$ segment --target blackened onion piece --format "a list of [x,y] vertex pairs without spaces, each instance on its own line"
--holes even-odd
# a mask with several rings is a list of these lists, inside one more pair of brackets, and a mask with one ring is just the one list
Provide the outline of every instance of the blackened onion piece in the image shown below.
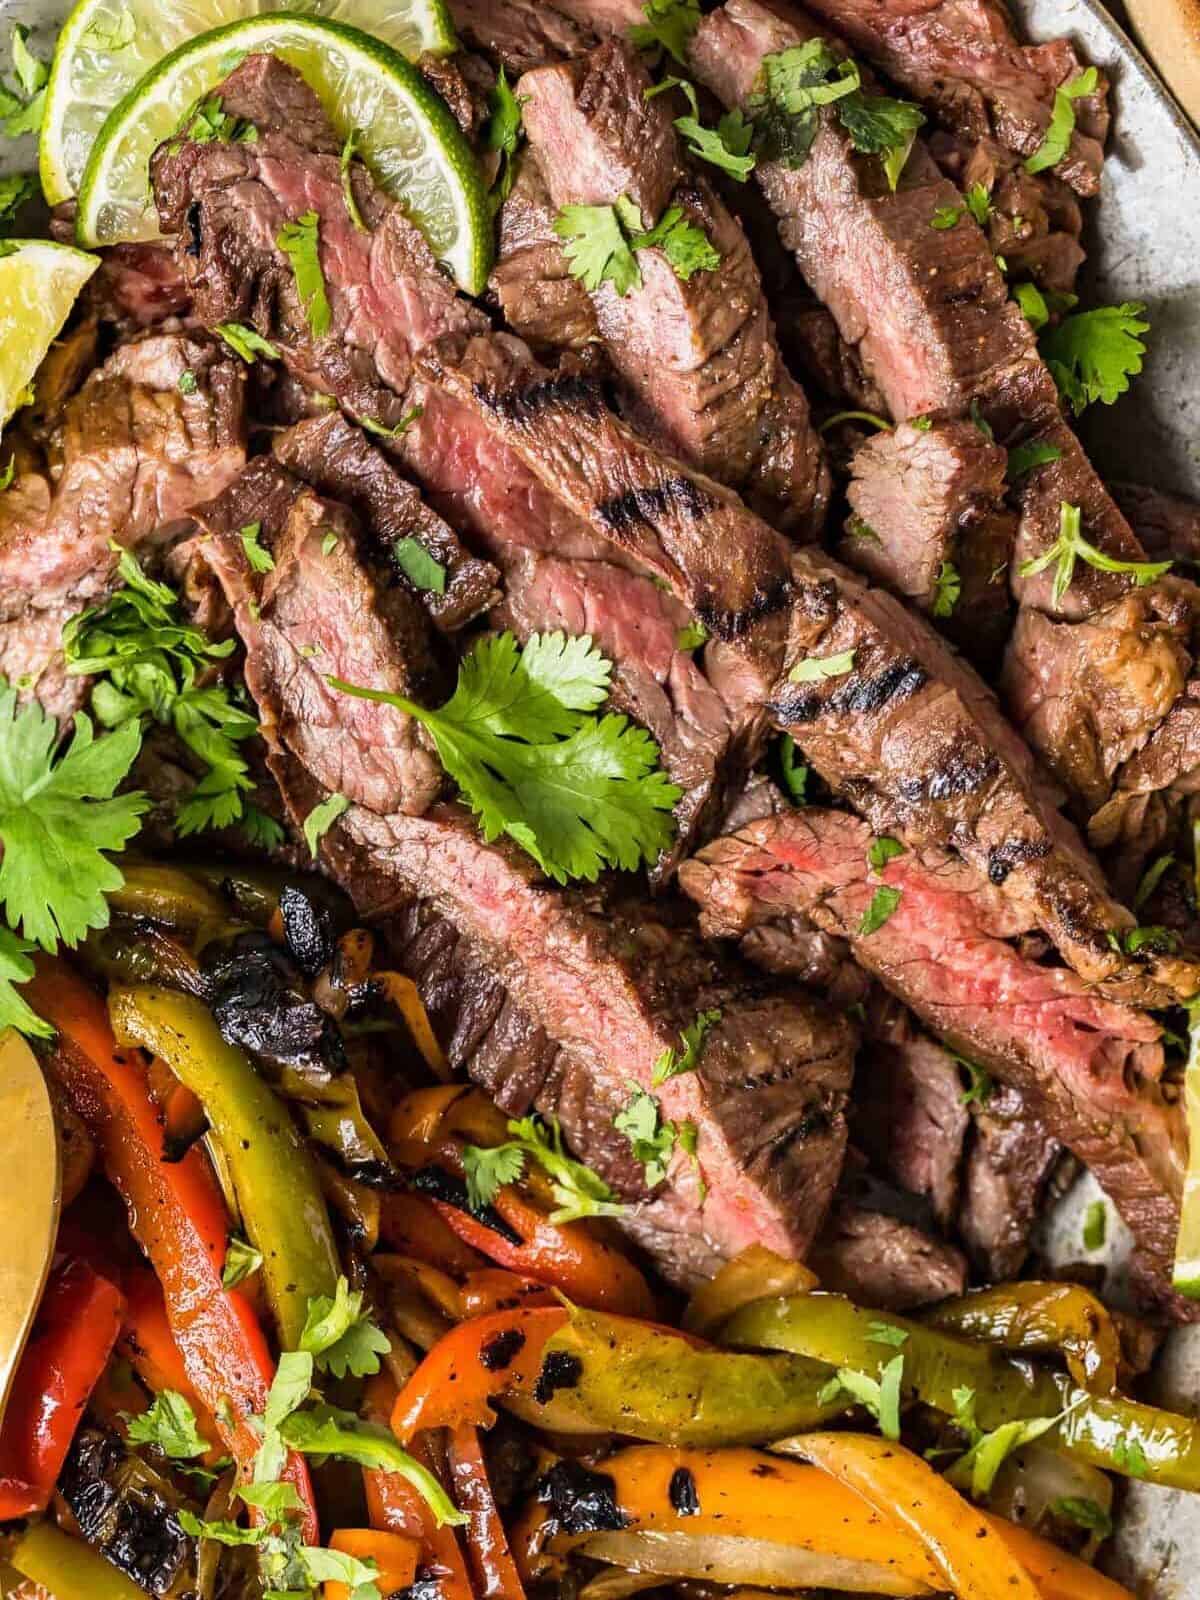
[[210,983],[210,1007],[224,1039],[264,1061],[280,1067],[292,1067],[325,1080],[347,1066],[337,1025],[306,994],[302,975],[292,958],[261,931],[249,931],[206,948],[202,961]]
[[551,1514],[561,1529],[571,1535],[603,1531],[620,1531],[628,1525],[628,1519],[616,1504],[614,1479],[609,1475],[589,1470],[578,1461],[561,1460],[539,1480],[537,1492],[539,1501],[551,1507]]

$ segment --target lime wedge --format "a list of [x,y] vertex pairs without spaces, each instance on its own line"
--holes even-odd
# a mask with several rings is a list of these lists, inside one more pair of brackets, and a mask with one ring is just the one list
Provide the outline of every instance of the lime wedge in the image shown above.
[[163,60],[111,111],[95,143],[81,183],[77,221],[77,242],[93,246],[160,236],[148,178],[149,159],[159,143],[174,133],[191,105],[214,88],[244,53],[270,51],[297,68],[318,94],[341,136],[358,130],[357,149],[386,191],[401,202],[462,289],[481,293],[490,263],[492,231],[482,176],[473,152],[447,107],[414,66],[389,47],[359,30],[337,23],[285,12],[226,25],[190,41]]
[[1180,1223],[1173,1274],[1173,1285],[1178,1292],[1191,1299],[1200,1299],[1200,1013],[1193,1002],[1189,1032],[1190,1046],[1184,1082],[1184,1100],[1189,1139],[1189,1159],[1185,1178]]
[[40,176],[48,202],[53,206],[76,194],[93,144],[110,110],[136,86],[143,76],[175,49],[201,33],[228,23],[286,9],[359,26],[412,60],[424,52],[445,56],[457,45],[446,0],[294,0],[286,7],[263,0],[78,0],[61,31],[49,77],[39,148]]
[[99,265],[98,258],[70,247],[43,241],[0,240],[0,428],[24,400],[35,373],[64,324],[80,291]]

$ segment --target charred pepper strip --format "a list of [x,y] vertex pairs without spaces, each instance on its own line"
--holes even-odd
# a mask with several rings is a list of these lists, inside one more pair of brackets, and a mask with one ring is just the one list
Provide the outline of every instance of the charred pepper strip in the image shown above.
[[[163,1132],[140,1058],[118,1049],[103,1001],[80,977],[58,960],[39,955],[26,994],[39,1013],[54,1024],[59,1037],[48,1066],[97,1141],[108,1177],[126,1204],[131,1228],[162,1285],[171,1330],[194,1388],[220,1424],[224,1440],[244,1471],[249,1469],[262,1441],[248,1419],[263,1413],[275,1366],[255,1314],[241,1293],[222,1285],[228,1219],[217,1185],[199,1150],[193,1149],[173,1165],[163,1161]],[[284,1473],[302,1498],[305,1538],[318,1537],[317,1515],[306,1463],[293,1452]]]
[[228,1162],[243,1218],[252,1242],[264,1256],[263,1281],[284,1349],[298,1349],[310,1297],[334,1295],[340,1270],[329,1216],[314,1163],[290,1115],[241,1050],[225,1042],[206,1006],[187,995],[149,987],[112,989],[108,1005],[115,1032],[123,1042],[138,1044],[160,1057],[200,1100]]
[[998,1345],[1011,1351],[1061,1352],[1075,1381],[1093,1393],[1111,1395],[1117,1390],[1121,1351],[1119,1336],[1107,1308],[1090,1291],[1076,1284],[1027,1281],[982,1289],[932,1307],[920,1317],[924,1324],[970,1340]]
[[[739,1311],[721,1330],[722,1340],[738,1347],[790,1352],[833,1368],[848,1367],[879,1380],[888,1361],[903,1353],[903,1394],[954,1417],[956,1388],[973,1390],[977,1425],[986,1432],[1013,1421],[1064,1414],[1043,1442],[1098,1467],[1189,1491],[1200,1489],[1200,1421],[1125,1399],[1093,1396],[1066,1378],[1016,1362],[995,1351],[940,1332],[894,1314],[863,1310],[836,1294],[811,1294],[757,1302]],[[904,1338],[900,1343],[883,1343],[877,1336],[882,1324]]]
[[25,1528],[9,1552],[9,1560],[18,1572],[58,1600],[145,1600],[144,1591],[81,1539],[68,1535],[49,1522],[43,1521]]

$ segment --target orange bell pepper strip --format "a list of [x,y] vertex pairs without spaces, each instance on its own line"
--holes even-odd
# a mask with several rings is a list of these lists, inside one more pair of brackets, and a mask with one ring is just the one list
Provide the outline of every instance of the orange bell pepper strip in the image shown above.
[[456,1504],[468,1514],[467,1550],[477,1589],[483,1600],[525,1600],[524,1590],[492,1490],[477,1429],[464,1425],[451,1433],[448,1448],[448,1463]]
[[124,1305],[119,1289],[81,1260],[68,1258],[53,1268],[28,1342],[18,1364],[0,1437],[0,1522],[44,1510],[48,1503],[89,1397],[105,1369],[120,1328]]
[[466,1317],[477,1317],[496,1312],[536,1306],[553,1306],[559,1304],[554,1291],[542,1283],[518,1275],[501,1268],[487,1268],[467,1274],[461,1286],[460,1301],[463,1313]]
[[496,1420],[492,1402],[507,1393],[532,1395],[542,1370],[544,1345],[569,1320],[567,1310],[557,1307],[500,1312],[463,1322],[446,1334],[428,1353],[400,1392],[391,1416],[392,1429],[404,1444],[427,1428],[471,1426],[488,1427]]
[[[214,1418],[223,1442],[244,1471],[248,1471],[261,1442],[249,1419],[262,1414],[275,1369],[266,1340],[248,1300],[222,1285],[228,1220],[220,1190],[201,1150],[193,1147],[175,1164],[163,1160],[163,1129],[140,1054],[117,1047],[103,1000],[63,962],[38,954],[34,975],[24,991],[32,1006],[57,1029],[56,1047],[49,1058],[49,1069],[97,1142],[107,1175],[125,1202],[131,1231],[149,1259],[162,1287],[168,1321],[193,1389]],[[291,1452],[285,1470],[304,1506],[303,1533],[310,1543],[319,1539],[319,1526],[309,1473],[303,1457]]]
[[117,1347],[153,1395],[168,1389],[183,1396],[196,1416],[198,1433],[214,1442],[221,1436],[217,1422],[194,1388],[172,1334],[160,1285],[152,1272],[134,1268],[123,1275],[122,1284],[126,1301],[125,1319]]
[[[455,1528],[438,1525],[427,1502],[408,1481],[397,1474],[374,1469],[364,1469],[363,1482],[371,1527],[414,1539],[421,1548],[420,1565],[429,1568],[437,1580],[440,1600],[475,1600]],[[384,1371],[367,1381],[361,1410],[368,1421],[386,1424],[396,1405],[396,1386]],[[434,1471],[434,1461],[427,1440],[423,1436],[410,1442],[410,1453],[426,1468]]]
[[[415,1578],[420,1550],[419,1541],[391,1532],[370,1528],[366,1529],[337,1529],[328,1540],[330,1549],[363,1561],[375,1562],[374,1582],[381,1594],[390,1596],[411,1586]],[[323,1600],[350,1600],[351,1591],[348,1585],[338,1580],[326,1580],[322,1587]]]
[[386,1192],[381,1196],[380,1236],[386,1246],[397,1253],[426,1263],[456,1276],[461,1276],[486,1266],[486,1259],[462,1241],[443,1219],[431,1201],[421,1195],[398,1192]]
[[1091,1566],[1023,1527],[1004,1518],[985,1514],[985,1519],[1034,1580],[1042,1600],[1134,1600],[1128,1590]]

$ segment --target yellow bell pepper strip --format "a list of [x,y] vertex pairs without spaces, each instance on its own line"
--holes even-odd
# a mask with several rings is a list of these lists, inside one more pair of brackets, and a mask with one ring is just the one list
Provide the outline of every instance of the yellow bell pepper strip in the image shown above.
[[943,1579],[933,1587],[946,1589],[965,1600],[1039,1600],[1039,1592],[1031,1577],[978,1509],[971,1504],[923,1460],[901,1446],[870,1435],[825,1432],[801,1436],[774,1447],[802,1455],[882,1515],[889,1516],[917,1539]]
[[800,1356],[744,1354],[698,1346],[690,1336],[643,1322],[577,1309],[545,1345],[545,1360],[571,1366],[573,1384],[554,1396],[594,1432],[608,1431],[665,1444],[712,1445],[761,1444],[787,1433],[812,1428],[850,1408],[846,1397],[821,1397],[831,1375],[828,1367]]
[[925,1325],[977,1342],[998,1345],[1010,1351],[1061,1353],[1075,1382],[1095,1394],[1112,1395],[1117,1391],[1121,1349],[1118,1331],[1106,1307],[1094,1294],[1077,1284],[1025,1281],[973,1291],[962,1297],[942,1302],[920,1315]]
[[154,987],[111,989],[108,1008],[115,1033],[123,1043],[140,1045],[163,1059],[179,1079],[198,1096],[227,1159],[247,1232],[263,1258],[263,1282],[284,1349],[298,1349],[310,1298],[334,1296],[340,1268],[328,1213],[313,1160],[286,1109],[240,1050],[226,1043],[209,1011],[194,998]]
[[413,980],[400,973],[387,971],[373,973],[372,982],[380,995],[398,1011],[405,1021],[414,1042],[433,1075],[443,1080],[449,1079],[452,1070],[436,1037],[419,992]]
[[[738,1311],[720,1331],[723,1342],[745,1349],[784,1351],[835,1367],[851,1368],[878,1381],[895,1355],[903,1354],[903,1393],[953,1418],[957,1412],[955,1390],[972,1390],[977,1425],[986,1433],[1013,1421],[1055,1416],[1060,1420],[1044,1435],[1045,1444],[1103,1469],[1190,1491],[1200,1490],[1200,1421],[1126,1399],[1094,1396],[1062,1376],[1031,1368],[996,1351],[941,1332],[901,1316],[862,1309],[840,1296],[821,1293],[756,1302]],[[879,1338],[884,1329],[891,1330],[891,1343]]]
[[69,1536],[49,1522],[43,1521],[26,1527],[8,1553],[9,1562],[22,1575],[39,1585],[57,1600],[145,1600],[144,1592],[81,1539]]
[[812,1292],[820,1286],[816,1275],[802,1263],[784,1258],[760,1244],[754,1244],[720,1268],[713,1278],[702,1283],[693,1294],[685,1310],[681,1325],[689,1331],[704,1336],[712,1336],[740,1306],[768,1297]]
[[986,1514],[986,1519],[1034,1580],[1042,1600],[1134,1600],[1129,1591],[1092,1567],[1027,1529],[1006,1519]]

